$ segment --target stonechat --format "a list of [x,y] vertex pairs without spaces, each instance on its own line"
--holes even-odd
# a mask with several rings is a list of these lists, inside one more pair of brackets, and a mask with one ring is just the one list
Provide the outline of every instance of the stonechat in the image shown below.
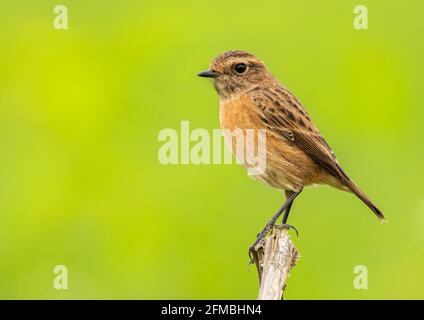
[[287,88],[280,84],[268,70],[262,61],[252,54],[241,51],[229,51],[221,54],[211,62],[208,70],[199,73],[198,76],[212,79],[220,100],[220,123],[221,129],[233,130],[238,128],[245,129],[266,129],[266,167],[263,173],[255,176],[269,185],[284,191],[286,199],[284,204],[265,226],[250,249],[252,250],[273,226],[283,213],[282,224],[290,228],[291,226],[286,224],[293,202],[305,187],[318,184],[326,184],[341,190],[351,192],[364,202],[381,221],[385,221],[384,215],[367,196],[348,176],[339,163],[331,148],[312,121],[302,104]]

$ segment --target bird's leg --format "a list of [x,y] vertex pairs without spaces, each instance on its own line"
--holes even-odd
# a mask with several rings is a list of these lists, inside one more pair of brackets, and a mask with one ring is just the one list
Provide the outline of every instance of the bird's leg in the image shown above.
[[[294,198],[288,205],[284,213],[282,220],[282,226],[287,228],[288,229],[293,229],[296,233],[297,237],[299,234],[297,230],[294,226],[287,224],[287,220],[294,200]],[[295,192],[289,190],[285,190],[285,195],[286,199],[289,199]],[[301,192],[300,190],[295,197]]]
[[[283,225],[286,224],[288,218],[293,202],[293,201],[289,203],[286,210],[285,211],[282,219],[282,223]],[[294,193],[294,192],[289,190],[285,190],[285,195],[286,199],[289,199]]]
[[[296,192],[290,191],[290,194],[286,193],[286,197],[288,195],[286,201],[283,205],[277,212],[268,222],[263,230],[258,235],[256,240],[253,244],[249,249],[249,254],[254,251],[255,246],[261,241],[268,232],[275,224],[276,221],[284,211],[286,211],[291,208],[292,203],[296,197],[300,194],[301,191]],[[287,226],[289,229],[292,228],[297,232],[297,231],[293,226],[287,225],[283,222],[283,226]],[[288,214],[284,214],[285,218],[284,222],[287,220]]]

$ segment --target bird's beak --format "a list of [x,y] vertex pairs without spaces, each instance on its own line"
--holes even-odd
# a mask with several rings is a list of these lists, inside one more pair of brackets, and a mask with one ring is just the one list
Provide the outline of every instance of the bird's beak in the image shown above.
[[217,72],[209,70],[205,70],[207,71],[203,71],[197,74],[197,75],[201,77],[214,78],[218,77],[220,74]]

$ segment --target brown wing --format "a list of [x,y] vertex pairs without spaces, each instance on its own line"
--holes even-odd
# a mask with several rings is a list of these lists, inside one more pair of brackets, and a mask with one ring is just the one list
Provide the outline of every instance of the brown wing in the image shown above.
[[350,180],[339,164],[332,150],[311,120],[300,102],[286,89],[282,87],[273,88],[273,89],[261,87],[252,92],[252,98],[261,111],[261,118],[267,126],[268,130],[278,136],[292,141],[307,154],[319,164],[330,172],[334,176],[344,181],[351,181]]

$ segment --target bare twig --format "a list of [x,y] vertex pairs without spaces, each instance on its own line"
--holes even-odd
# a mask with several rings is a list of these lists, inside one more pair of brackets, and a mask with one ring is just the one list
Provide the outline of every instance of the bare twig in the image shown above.
[[283,292],[286,286],[286,282],[289,275],[290,271],[294,266],[299,256],[299,253],[289,238],[286,229],[277,225],[272,228],[269,236],[259,243],[257,244],[253,253],[253,259],[256,265],[258,271],[260,286],[258,297],[258,300],[278,300],[282,299]]

